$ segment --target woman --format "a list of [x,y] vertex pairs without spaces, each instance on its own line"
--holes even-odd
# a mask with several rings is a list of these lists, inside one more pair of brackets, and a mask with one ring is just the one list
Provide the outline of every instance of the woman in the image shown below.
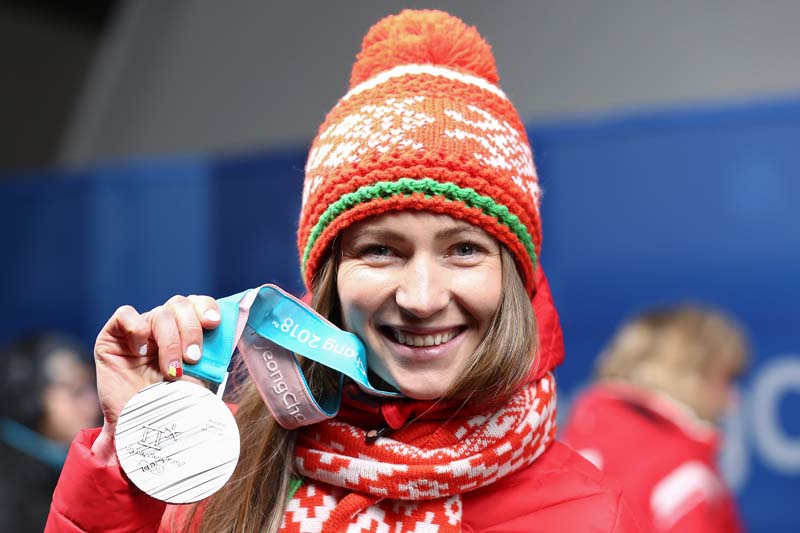
[[652,310],[636,317],[622,327],[598,360],[598,381],[578,398],[563,435],[564,439],[602,470],[622,482],[627,498],[656,532],[735,532],[741,529],[734,501],[716,467],[719,422],[735,397],[734,382],[747,363],[747,346],[740,328],[719,312],[691,306]]
[[85,356],[89,354],[80,344],[67,336],[51,332],[43,332],[20,338],[0,350],[0,470],[3,474],[0,480],[0,531],[41,531],[47,518],[51,496],[66,456],[69,443],[81,429],[99,423],[100,410],[94,385],[94,375]]
[[[106,418],[103,431],[84,434],[74,448],[76,477],[90,467],[115,471],[95,487],[117,502],[99,516],[81,515],[74,488],[66,475],[55,495],[52,522],[84,530],[100,521],[104,531],[129,528],[200,531],[488,531],[573,530],[627,531],[636,529],[617,489],[607,488],[596,470],[554,439],[555,393],[551,370],[562,358],[561,332],[544,275],[536,263],[540,242],[539,191],[530,148],[516,110],[497,86],[498,78],[491,51],[475,29],[440,11],[406,11],[377,23],[366,36],[351,77],[351,89],[330,112],[312,146],[307,163],[298,238],[302,269],[313,307],[333,323],[356,334],[365,343],[371,381],[405,396],[396,400],[377,398],[348,383],[337,418],[291,432],[275,424],[255,390],[244,391],[236,414],[242,441],[242,455],[232,479],[219,493],[195,507],[168,508],[138,493],[117,475],[112,443],[114,424],[123,404],[137,389],[158,379],[180,377],[183,362],[200,358],[203,328],[213,328],[220,322],[215,302],[206,297],[172,298],[165,305],[142,315],[127,306],[119,309],[100,333],[96,348],[100,392]],[[326,395],[334,389],[329,371],[306,360],[304,367],[311,389]]]

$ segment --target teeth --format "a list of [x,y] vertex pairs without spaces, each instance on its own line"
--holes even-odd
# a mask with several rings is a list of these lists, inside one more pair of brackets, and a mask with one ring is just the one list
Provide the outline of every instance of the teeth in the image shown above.
[[419,336],[403,332],[396,329],[391,329],[398,343],[414,347],[435,346],[448,342],[458,334],[458,330],[455,330],[442,334]]

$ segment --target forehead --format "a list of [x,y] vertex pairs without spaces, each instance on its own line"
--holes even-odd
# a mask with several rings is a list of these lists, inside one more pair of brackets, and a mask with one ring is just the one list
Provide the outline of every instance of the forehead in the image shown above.
[[447,215],[428,212],[404,211],[400,212],[387,213],[365,219],[356,223],[344,230],[342,236],[345,240],[365,236],[384,234],[411,237],[446,237],[455,233],[470,233],[487,235],[482,229],[469,223]]
[[79,355],[71,350],[63,349],[59,349],[50,354],[46,361],[44,371],[49,381],[70,381],[83,379],[91,375],[86,364],[82,362]]

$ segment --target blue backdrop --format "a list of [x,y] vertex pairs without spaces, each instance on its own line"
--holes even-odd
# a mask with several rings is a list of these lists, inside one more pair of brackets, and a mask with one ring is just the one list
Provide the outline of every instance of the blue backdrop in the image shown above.
[[[589,377],[594,357],[624,318],[654,304],[691,300],[720,306],[740,319],[748,328],[754,349],[754,364],[742,383],[741,410],[729,420],[724,464],[727,477],[736,490],[746,522],[752,531],[796,531],[800,516],[795,503],[800,495],[800,257],[799,179],[800,99],[712,108],[669,111],[535,126],[529,130],[543,187],[544,242],[542,256],[562,318],[568,359],[559,371],[563,413],[574,393]],[[76,334],[90,343],[112,310],[125,302],[145,311],[176,293],[205,293],[220,297],[269,281],[295,291],[302,290],[294,243],[306,148],[275,153],[224,157],[198,157],[132,162],[78,172],[20,176],[0,183],[0,243],[5,256],[0,265],[1,342],[36,327],[56,327]]]

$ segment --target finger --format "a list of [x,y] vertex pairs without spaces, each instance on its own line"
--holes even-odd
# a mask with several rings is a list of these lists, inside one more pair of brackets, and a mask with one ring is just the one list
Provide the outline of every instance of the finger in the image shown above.
[[208,296],[196,295],[191,295],[187,297],[194,307],[201,324],[204,329],[214,329],[220,325],[221,317],[219,307],[215,299]]
[[113,324],[110,333],[115,336],[123,338],[129,351],[129,355],[144,356],[148,354],[148,339],[150,336],[150,327],[147,321],[131,305],[126,305],[118,308],[114,313],[109,322]]
[[203,329],[194,306],[189,299],[181,296],[175,296],[168,301],[165,306],[170,310],[175,317],[181,341],[183,359],[190,363],[195,363],[200,359],[203,339]]
[[182,347],[180,335],[175,315],[167,308],[162,306],[154,310],[150,317],[153,334],[157,346],[159,367],[162,374],[168,379],[174,380],[179,378],[183,375],[182,354]]
[[155,314],[161,310],[161,305],[149,311],[141,314],[142,319],[147,323],[150,332],[148,337],[146,346],[140,346],[138,353],[151,357],[157,357],[159,352],[157,343],[155,339],[155,333],[153,329],[154,319]]

